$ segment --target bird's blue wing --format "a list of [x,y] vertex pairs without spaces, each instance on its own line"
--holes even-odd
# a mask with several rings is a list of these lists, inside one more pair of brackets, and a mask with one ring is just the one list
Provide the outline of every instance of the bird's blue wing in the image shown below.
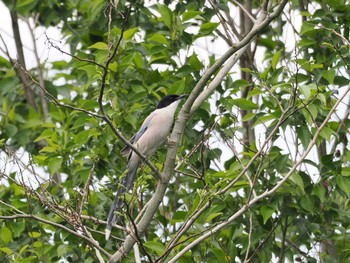
[[[129,141],[131,144],[135,144],[141,137],[146,131],[148,128],[150,124],[152,119],[155,116],[152,114],[147,117],[139,130]],[[121,151],[123,155],[127,155],[130,154],[130,150],[132,150],[127,146],[125,146]]]

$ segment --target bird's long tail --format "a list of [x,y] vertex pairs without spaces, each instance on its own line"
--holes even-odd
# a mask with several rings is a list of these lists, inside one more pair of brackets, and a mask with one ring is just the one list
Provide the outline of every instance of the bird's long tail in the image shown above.
[[125,201],[123,197],[123,195],[131,189],[133,185],[135,178],[135,176],[139,163],[135,164],[131,169],[129,167],[129,170],[127,174],[124,178],[122,182],[122,186],[120,186],[114,200],[109,212],[107,220],[107,225],[105,235],[106,240],[108,240],[111,232],[112,226],[117,222],[119,218],[119,214],[115,212],[120,212],[125,203]]

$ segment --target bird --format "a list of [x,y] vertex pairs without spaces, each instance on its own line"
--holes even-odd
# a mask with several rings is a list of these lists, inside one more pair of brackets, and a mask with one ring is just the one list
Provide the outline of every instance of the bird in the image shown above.
[[[156,108],[144,121],[138,131],[129,141],[136,149],[146,157],[149,157],[154,154],[157,150],[165,141],[170,132],[173,125],[175,112],[181,99],[187,96],[184,94],[178,95],[173,94],[164,97],[160,100]],[[106,240],[108,240],[111,232],[112,226],[118,221],[119,217],[118,213],[124,207],[125,201],[123,195],[130,190],[133,186],[137,169],[142,160],[139,155],[126,145],[122,150],[122,154],[128,156],[127,172],[117,192],[109,212],[107,220],[107,225],[105,235]]]

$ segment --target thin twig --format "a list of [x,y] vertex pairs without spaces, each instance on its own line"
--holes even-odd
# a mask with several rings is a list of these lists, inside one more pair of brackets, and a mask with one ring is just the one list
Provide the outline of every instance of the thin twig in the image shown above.
[[97,249],[103,254],[109,258],[111,255],[101,247],[100,248],[99,244],[84,235],[80,234],[77,232],[60,224],[50,221],[34,215],[28,214],[13,214],[15,215],[8,216],[4,216],[0,215],[0,219],[7,220],[22,219],[20,218],[27,219],[31,219],[59,228],[68,232],[71,234],[76,236],[86,241],[95,248]]

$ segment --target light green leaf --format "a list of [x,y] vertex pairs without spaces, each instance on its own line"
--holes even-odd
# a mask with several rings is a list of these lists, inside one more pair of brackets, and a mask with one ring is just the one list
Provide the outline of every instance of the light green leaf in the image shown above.
[[342,176],[346,176],[346,177],[350,176],[350,167],[342,167],[341,174]]
[[173,14],[172,12],[167,5],[157,4],[159,13],[160,13],[161,17],[161,18],[166,26],[170,29],[172,28],[172,18]]
[[96,43],[88,47],[90,49],[106,50],[108,50],[108,45],[106,43],[102,42],[96,42]]
[[140,27],[136,27],[129,29],[125,31],[123,37],[125,40],[129,40],[130,39],[138,32],[139,28]]
[[13,253],[12,249],[11,249],[7,247],[2,247],[1,246],[0,251],[4,252],[7,256],[8,255],[14,254]]
[[72,249],[68,246],[70,245],[64,244],[60,244],[62,245],[59,245],[57,249],[57,253],[58,257],[62,257]]
[[323,127],[320,133],[320,136],[328,141],[330,141],[331,137],[333,133],[333,130],[330,128],[326,126],[324,127]]
[[164,35],[157,33],[154,34],[147,40],[152,41],[158,43],[167,45],[168,47],[169,43],[167,39],[166,39]]
[[[0,67],[4,67],[9,68],[11,67],[11,63],[5,58],[2,56],[0,56]],[[13,81],[13,78],[12,80],[9,78],[6,79]]]
[[199,33],[203,35],[208,35],[212,33],[219,25],[221,23],[212,22],[209,22],[202,24],[200,28]]
[[340,175],[337,175],[336,178],[337,184],[342,191],[344,191],[347,196],[350,197],[350,178],[348,177],[344,177]]
[[182,21],[184,22],[193,18],[202,19],[204,19],[200,16],[198,16],[204,12],[191,10],[190,11],[184,12],[182,15]]
[[34,262],[38,259],[37,256],[30,256],[28,257],[27,257],[21,260],[20,262],[23,263],[30,263]]
[[141,53],[135,52],[133,57],[133,61],[137,69],[138,68],[142,68],[144,66],[144,62],[143,57],[139,54]]
[[3,224],[1,228],[1,238],[4,242],[5,243],[9,243],[13,240],[12,235],[12,233],[10,229],[5,226],[7,225]]
[[61,167],[63,160],[61,157],[53,157],[52,159],[51,157],[48,163],[48,168],[50,172],[52,175],[58,171]]
[[53,145],[51,144],[50,146],[46,146],[39,150],[41,151],[38,152],[42,153],[46,152],[47,153],[52,153],[57,152],[57,151],[60,147],[57,145]]
[[304,96],[305,101],[306,100],[309,100],[311,92],[311,90],[309,86],[307,85],[301,85],[299,88],[301,92]]
[[276,52],[273,56],[271,61],[271,65],[273,69],[276,69],[276,67],[278,63],[281,53],[282,50],[280,50]]
[[33,238],[37,238],[41,236],[41,233],[39,232],[28,232],[28,235]]
[[328,70],[323,70],[321,73],[323,78],[325,78],[328,82],[330,84],[334,84],[334,80],[336,73],[334,69],[330,69]]
[[247,113],[242,119],[242,121],[246,121],[250,120],[257,115],[254,113]]

